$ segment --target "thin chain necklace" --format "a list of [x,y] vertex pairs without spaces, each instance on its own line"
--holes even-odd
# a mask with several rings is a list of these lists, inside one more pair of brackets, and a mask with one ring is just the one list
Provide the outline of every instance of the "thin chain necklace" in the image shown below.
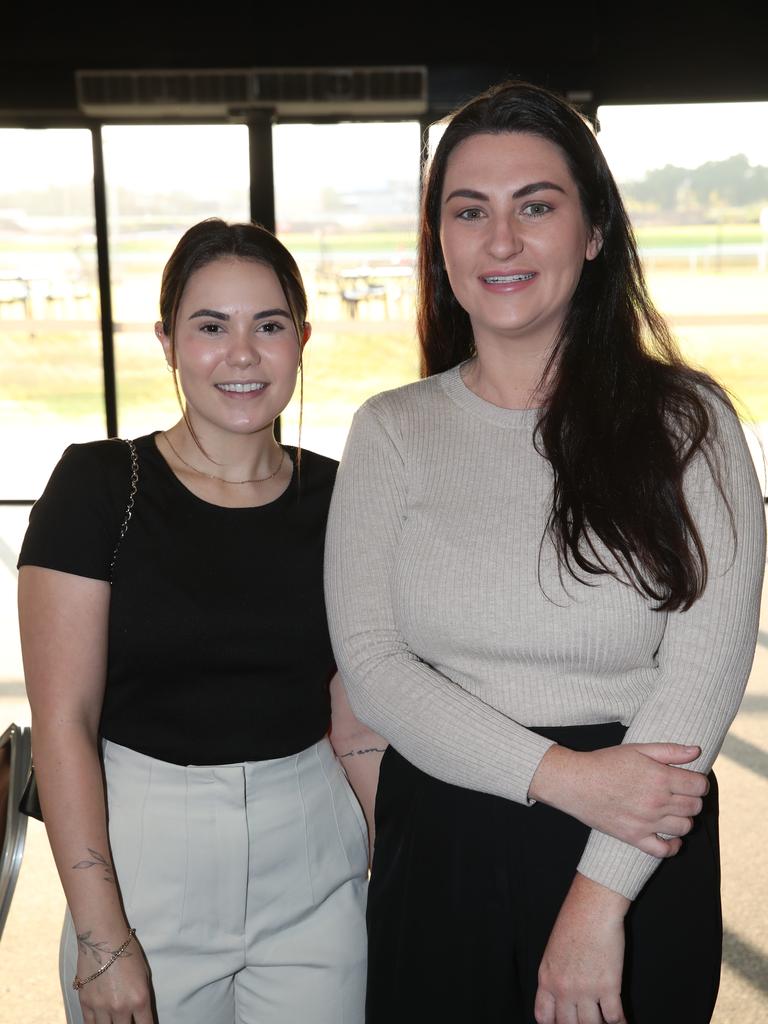
[[240,480],[229,480],[203,471],[188,463],[179,453],[171,441],[168,433],[164,431],[163,436],[176,457],[189,469],[198,474],[207,478],[228,484],[237,485],[266,482],[274,478],[278,473],[282,467],[285,459],[285,450],[281,447],[281,457],[277,467],[272,473],[265,477]]

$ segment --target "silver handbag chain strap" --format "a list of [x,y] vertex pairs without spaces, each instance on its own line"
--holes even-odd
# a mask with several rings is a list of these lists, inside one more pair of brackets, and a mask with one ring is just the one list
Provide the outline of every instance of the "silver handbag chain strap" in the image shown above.
[[134,505],[138,482],[138,456],[134,440],[126,439],[125,442],[129,448],[131,465],[130,491],[121,528],[113,554],[109,569],[109,581],[111,585],[120,546],[127,531]]

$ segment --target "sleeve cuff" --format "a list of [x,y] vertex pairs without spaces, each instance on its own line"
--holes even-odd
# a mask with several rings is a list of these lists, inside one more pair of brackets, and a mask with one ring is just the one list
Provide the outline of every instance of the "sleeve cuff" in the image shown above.
[[578,866],[577,870],[586,877],[632,900],[636,898],[661,862],[661,860],[615,838],[593,830]]

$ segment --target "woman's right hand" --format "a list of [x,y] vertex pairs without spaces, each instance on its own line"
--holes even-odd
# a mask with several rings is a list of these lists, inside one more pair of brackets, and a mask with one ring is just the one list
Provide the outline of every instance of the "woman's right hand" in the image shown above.
[[529,791],[530,797],[561,810],[591,827],[632,845],[653,856],[663,858],[672,856],[680,850],[681,837],[691,831],[693,817],[701,811],[709,785],[706,775],[674,766],[690,763],[700,755],[700,748],[670,743],[630,743],[587,752],[574,751],[558,745],[552,746],[543,757],[533,777]]
[[[121,956],[101,975],[80,989],[79,995],[84,1024],[156,1024],[152,1008],[151,989],[147,964],[139,944],[134,938]],[[82,979],[86,978],[101,966],[90,953],[84,953],[81,944],[77,964],[77,976]],[[104,962],[112,954],[105,954]]]

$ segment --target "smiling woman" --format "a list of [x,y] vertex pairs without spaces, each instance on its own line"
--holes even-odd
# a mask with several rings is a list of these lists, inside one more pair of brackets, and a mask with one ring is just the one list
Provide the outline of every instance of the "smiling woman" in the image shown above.
[[[491,360],[503,359],[511,342],[539,375],[576,289],[585,260],[593,261],[601,246],[601,234],[587,223],[577,187],[561,150],[551,142],[532,134],[475,135],[456,146],[446,171],[439,237],[448,278],[455,298],[464,309],[471,310],[475,346],[485,348]],[[530,404],[530,389],[522,389],[522,405]],[[485,390],[477,380],[475,390]],[[542,396],[534,395],[535,404]]]
[[[225,498],[225,484],[258,484],[273,481],[272,488],[285,487],[285,454],[273,436],[273,422],[288,403],[294,391],[303,346],[312,332],[309,323],[295,324],[278,277],[271,266],[242,259],[220,258],[192,274],[173,318],[175,329],[167,333],[161,319],[155,328],[170,368],[177,373],[186,402],[184,419],[161,437],[170,449],[171,461],[177,460],[176,471],[192,490]],[[237,492],[242,500],[254,500],[254,493]],[[237,444],[245,460],[234,457]],[[228,466],[228,476],[222,474],[221,465]],[[201,476],[217,483],[202,482]]]
[[[183,414],[176,426],[126,444],[116,440],[69,446],[32,514],[20,558],[20,622],[40,794],[48,832],[69,907],[61,949],[62,983],[69,1024],[179,1024],[192,1020],[239,1024],[296,1020],[363,1021],[368,824],[382,742],[354,720],[334,669],[322,592],[323,534],[337,463],[307,450],[300,452],[277,443],[273,423],[293,395],[303,347],[310,335],[303,284],[293,258],[275,237],[259,226],[208,220],[185,233],[164,270],[157,334],[176,383]],[[339,754],[362,799],[359,804],[335,755]]]
[[714,380],[686,365],[647,294],[627,215],[590,125],[560,97],[533,85],[512,81],[477,97],[451,117],[427,173],[421,218],[419,327],[425,380],[371,398],[355,416],[334,492],[327,540],[326,591],[335,652],[356,712],[392,744],[384,756],[376,805],[377,841],[369,894],[368,1024],[398,1021],[653,1024],[674,1020],[707,1024],[718,987],[721,943],[716,785],[707,775],[743,693],[754,653],[765,551],[764,508],[749,453],[730,401]]

